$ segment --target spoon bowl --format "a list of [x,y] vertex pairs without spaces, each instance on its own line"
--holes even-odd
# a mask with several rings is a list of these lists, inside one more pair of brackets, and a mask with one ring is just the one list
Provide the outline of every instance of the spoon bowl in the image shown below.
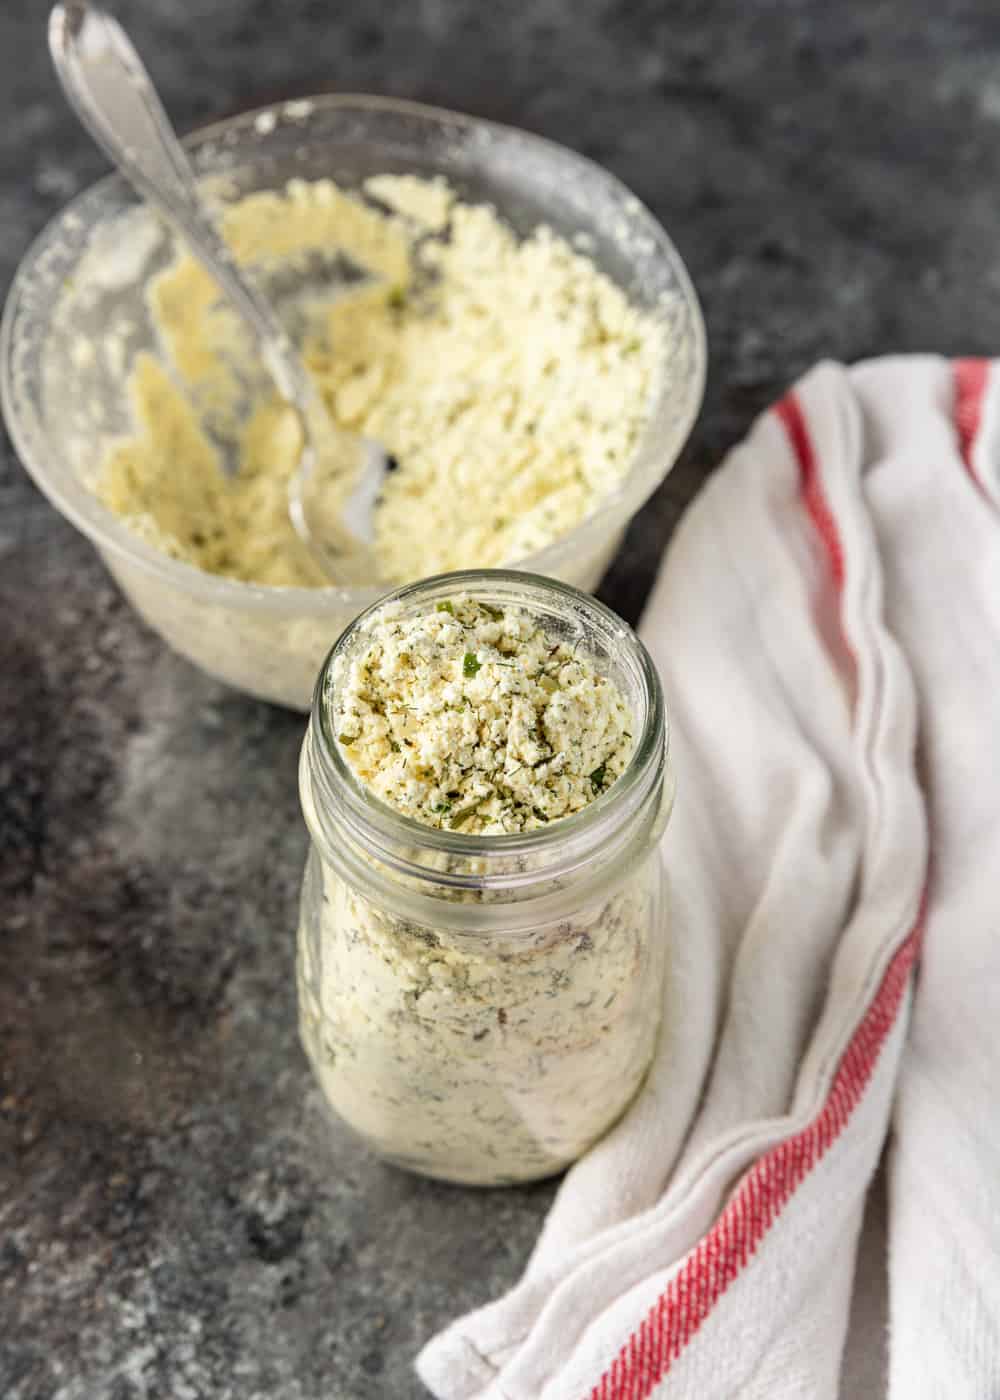
[[[261,359],[283,399],[298,415],[302,444],[300,462],[289,484],[289,514],[294,528],[331,581],[348,585],[378,581],[371,516],[388,460],[379,444],[352,436],[334,425],[285,327],[258,288],[241,271],[202,200],[189,161],[172,128],[149,75],[120,23],[89,0],[67,0],[54,6],[49,21],[49,48],[63,90],[85,128],[125,177],[173,226],[255,340]],[[330,500],[343,503],[332,509]]]

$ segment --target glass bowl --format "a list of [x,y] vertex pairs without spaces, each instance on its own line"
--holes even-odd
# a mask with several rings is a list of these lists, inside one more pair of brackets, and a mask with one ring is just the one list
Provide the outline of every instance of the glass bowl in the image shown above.
[[[150,278],[176,254],[176,241],[115,175],[87,190],[53,220],[29,249],[12,284],[0,333],[0,385],[8,428],[26,468],[57,509],[90,538],[134,608],[169,644],[204,670],[253,696],[306,710],[320,664],[341,631],[389,586],[314,589],[258,586],[216,576],[163,555],[124,525],[96,499],[89,487],[110,444],[132,428],[126,385],[133,356],[158,345],[143,292]],[[325,95],[251,111],[205,128],[185,143],[214,198],[231,201],[256,190],[281,190],[290,178],[329,178],[357,190],[369,176],[384,172],[444,175],[462,199],[490,203],[522,237],[543,223],[575,242],[642,308],[660,319],[666,331],[663,371],[629,474],[596,512],[545,548],[510,566],[558,578],[590,592],[599,584],[631,518],[671,468],[695,420],[703,395],[706,351],[702,316],[682,260],[657,220],[616,178],[580,155],[526,132],[415,104],[367,96]]]

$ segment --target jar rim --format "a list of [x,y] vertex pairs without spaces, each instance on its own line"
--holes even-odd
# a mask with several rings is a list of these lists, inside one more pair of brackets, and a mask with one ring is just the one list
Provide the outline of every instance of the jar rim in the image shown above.
[[[585,863],[609,833],[643,810],[660,783],[669,748],[669,729],[659,677],[647,649],[626,622],[596,598],[560,581],[511,569],[473,569],[437,575],[395,589],[360,614],[342,633],[324,660],[314,689],[307,747],[311,771],[326,805],[336,805],[364,845],[398,873],[460,888],[503,888],[525,880],[509,869],[520,857],[531,859],[534,879],[567,873]],[[475,834],[430,827],[393,809],[363,785],[342,755],[334,730],[330,697],[334,665],[373,619],[390,607],[402,609],[439,600],[460,591],[493,603],[508,602],[545,615],[575,618],[607,642],[618,662],[628,670],[641,707],[638,737],[626,768],[608,789],[580,811],[540,827],[517,833]],[[415,851],[483,862],[495,858],[498,868],[471,875],[432,869],[411,854]]]

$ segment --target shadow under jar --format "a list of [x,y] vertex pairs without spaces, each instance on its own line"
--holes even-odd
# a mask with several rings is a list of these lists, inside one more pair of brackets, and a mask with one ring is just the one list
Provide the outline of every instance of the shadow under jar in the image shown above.
[[300,766],[300,796],[312,839],[302,891],[298,960],[300,1027],[303,1043],[328,1105],[383,1158],[426,1175],[469,1184],[498,1185],[544,1178],[568,1166],[608,1129],[635,1096],[652,1057],[661,1021],[669,928],[659,845],[674,797],[662,692],[648,652],[621,619],[590,597],[549,579],[505,571],[470,571],[423,581],[390,595],[395,617],[413,616],[461,594],[496,608],[519,607],[556,640],[582,650],[597,671],[616,683],[632,715],[634,747],[625,771],[582,812],[515,835],[472,835],[429,827],[401,815],[369,792],[347,765],[335,735],[336,670],[364,645],[387,600],[358,617],[333,649],[319,676]]

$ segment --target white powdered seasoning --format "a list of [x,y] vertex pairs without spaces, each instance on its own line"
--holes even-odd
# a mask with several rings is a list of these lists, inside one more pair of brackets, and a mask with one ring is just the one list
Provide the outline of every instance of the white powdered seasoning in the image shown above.
[[[487,934],[442,918],[439,924],[402,916],[371,892],[348,884],[313,851],[303,898],[299,966],[302,1037],[328,1102],[384,1155],[423,1172],[459,1181],[493,1184],[543,1177],[565,1167],[605,1131],[635,1094],[651,1058],[661,1010],[663,958],[661,873],[655,849],[647,848],[609,871],[598,892],[574,899],[571,885],[560,908],[532,927],[507,934],[495,891],[438,891],[454,913],[456,904],[490,905],[497,919]],[[360,782],[401,814],[429,826],[485,837],[540,828],[581,810],[611,787],[629,762],[634,745],[629,707],[617,686],[599,672],[590,656],[552,635],[525,608],[492,606],[460,594],[409,617],[390,606],[367,623],[363,636],[335,671],[328,701],[343,756]]]
[[[291,181],[286,191],[254,193],[226,209],[221,226],[237,260],[264,269],[293,268],[338,250],[369,275],[332,296],[321,284],[306,305],[305,363],[336,425],[382,443],[396,461],[373,513],[374,547],[382,580],[399,583],[458,569],[496,566],[522,559],[573,529],[620,484],[631,466],[666,354],[662,323],[642,311],[584,255],[543,226],[521,241],[490,206],[461,203],[444,181],[383,174],[367,182],[368,201],[327,181]],[[255,383],[244,327],[220,302],[215,286],[191,255],[181,254],[150,285],[148,303],[163,346],[163,358],[140,354],[128,382],[136,432],[110,451],[95,483],[100,500],[162,551],[212,573],[263,584],[320,587],[328,582],[295,534],[288,517],[286,485],[300,458],[299,432],[293,412],[268,392],[246,405],[247,383]],[[236,447],[241,469],[232,480],[223,475],[207,424]]]
[[387,617],[368,633],[366,646],[336,673],[336,731],[343,754],[358,778],[388,805],[425,825],[487,835],[525,831],[578,812],[606,790],[625,768],[633,746],[628,709],[617,687],[595,670],[592,660],[545,630],[523,608],[500,608],[459,596],[415,617]]

